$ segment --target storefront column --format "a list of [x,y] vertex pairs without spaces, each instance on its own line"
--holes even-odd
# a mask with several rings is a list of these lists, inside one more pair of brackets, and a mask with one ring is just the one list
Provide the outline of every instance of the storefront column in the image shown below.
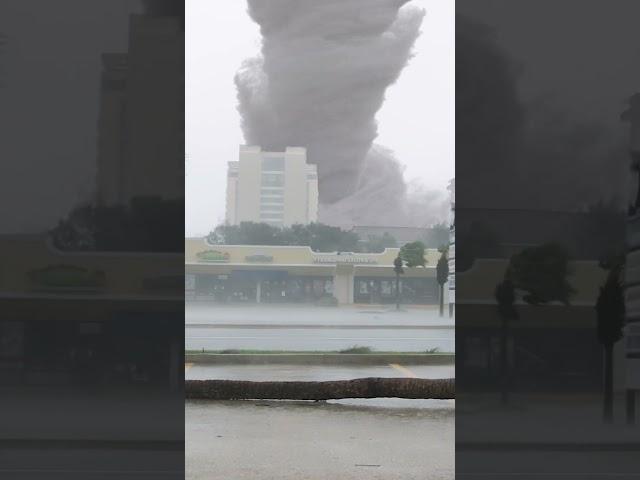
[[339,304],[354,304],[354,265],[336,265],[333,281],[334,289],[334,295],[338,301]]
[[[447,310],[450,302],[449,282],[447,280],[443,286],[442,292],[443,296],[443,301],[444,309]],[[439,283],[438,286],[439,288]]]
[[259,280],[257,281],[256,294],[256,301],[257,303],[261,303],[261,280]]
[[177,390],[183,385],[183,379],[181,373],[181,368],[184,364],[183,347],[175,342],[171,342],[170,349],[170,374],[169,378],[170,388],[173,392]]

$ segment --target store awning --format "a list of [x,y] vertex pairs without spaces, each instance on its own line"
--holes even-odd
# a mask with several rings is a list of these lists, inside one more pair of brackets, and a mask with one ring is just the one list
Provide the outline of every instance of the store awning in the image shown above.
[[231,280],[246,281],[273,280],[271,281],[282,281],[288,279],[288,272],[285,270],[234,270],[231,274]]

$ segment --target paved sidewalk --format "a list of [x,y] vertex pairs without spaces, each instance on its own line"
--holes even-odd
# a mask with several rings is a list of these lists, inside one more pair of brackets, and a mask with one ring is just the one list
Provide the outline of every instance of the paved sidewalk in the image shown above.
[[547,449],[584,451],[589,449],[622,450],[633,448],[640,451],[640,424],[633,426],[626,425],[624,414],[624,403],[621,395],[616,397],[614,424],[607,424],[602,421],[602,401],[600,395],[570,395],[560,396],[512,394],[506,408],[501,405],[497,395],[480,395],[458,396],[456,415],[459,427],[457,441],[458,447],[470,449],[523,450],[529,449],[538,450]]
[[185,410],[186,458],[186,478],[190,480],[320,480],[449,480],[454,478],[454,402],[444,402],[427,409],[397,409],[348,406],[328,403],[272,402],[223,402],[187,401]]
[[0,441],[17,440],[21,441],[60,442],[69,441],[112,442],[114,447],[123,442],[138,443],[141,447],[169,449],[182,442],[184,434],[182,413],[183,397],[178,394],[168,397],[167,392],[154,390],[142,391],[103,389],[91,392],[81,388],[23,387],[18,391],[14,389],[0,389]]

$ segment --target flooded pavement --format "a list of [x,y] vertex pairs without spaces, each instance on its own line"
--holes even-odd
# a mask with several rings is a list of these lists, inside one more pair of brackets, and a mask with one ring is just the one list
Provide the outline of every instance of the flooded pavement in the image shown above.
[[228,349],[322,351],[337,351],[356,346],[366,346],[378,351],[424,352],[430,349],[436,349],[440,352],[455,352],[454,330],[434,330],[420,329],[404,330],[370,329],[308,329],[273,329],[257,328],[253,329],[239,328],[212,329],[187,327],[185,333],[185,346],[187,350],[221,350]]
[[355,345],[366,346],[378,351],[422,352],[433,349],[443,352],[455,352],[454,320],[447,317],[439,317],[436,308],[416,308],[398,312],[390,308],[374,308],[352,307],[329,308],[294,306],[224,306],[192,304],[186,307],[185,346],[187,350],[213,350],[236,349],[317,351],[335,351],[349,348]]
[[432,401],[430,408],[381,408],[373,405],[352,405],[339,403],[242,401],[232,402],[187,401],[185,407],[186,463],[186,479],[286,480],[325,479],[346,480],[357,479],[378,480],[454,479],[454,401]]
[[256,324],[275,325],[280,324],[335,325],[358,325],[397,326],[401,325],[412,326],[441,326],[453,328],[456,320],[439,316],[437,307],[402,307],[401,311],[396,311],[393,306],[364,306],[318,307],[306,304],[302,305],[221,305],[198,302],[186,302],[185,307],[185,321],[186,325],[195,324]]

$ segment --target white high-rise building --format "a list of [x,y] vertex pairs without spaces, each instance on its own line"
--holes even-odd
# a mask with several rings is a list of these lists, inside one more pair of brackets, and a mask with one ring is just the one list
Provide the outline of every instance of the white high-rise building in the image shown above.
[[258,146],[240,146],[239,160],[228,163],[226,207],[226,222],[230,225],[236,225],[245,221],[268,223],[277,226],[289,226],[295,224],[307,224],[317,221],[318,207],[318,177],[316,165],[307,164],[306,149],[302,147],[287,147],[284,152],[265,152]]
[[144,15],[131,15],[129,27],[129,41],[127,53],[108,53],[102,55],[102,71],[98,126],[97,165],[97,202],[102,205],[125,205],[134,197],[159,196],[168,199],[184,198],[184,98],[173,93],[184,89],[184,36],[180,17],[155,17]]

